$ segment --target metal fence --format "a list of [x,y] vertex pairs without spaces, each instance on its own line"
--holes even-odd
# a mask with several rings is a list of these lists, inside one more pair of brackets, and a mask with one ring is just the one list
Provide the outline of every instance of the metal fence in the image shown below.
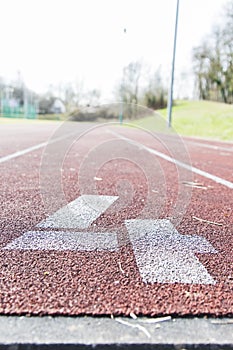
[[37,109],[35,105],[33,104],[28,103],[25,105],[20,105],[11,100],[5,99],[1,99],[1,116],[7,118],[19,118],[36,119],[37,117]]

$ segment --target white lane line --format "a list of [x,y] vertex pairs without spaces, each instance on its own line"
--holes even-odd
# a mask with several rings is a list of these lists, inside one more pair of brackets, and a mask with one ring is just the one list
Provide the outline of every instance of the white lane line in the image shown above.
[[46,146],[47,144],[47,142],[44,142],[39,144],[28,148],[8,155],[0,158],[0,163],[2,163],[10,160],[21,156],[33,151],[37,150]]
[[110,131],[111,133],[117,137],[126,141],[134,145],[135,145],[141,149],[144,149],[153,154],[165,160],[185,169],[192,172],[204,177],[210,179],[215,182],[225,186],[231,189],[233,189],[233,183],[204,171],[197,168],[189,165],[178,160],[170,157],[165,154],[148,147],[138,142],[123,136],[111,130]]
[[215,284],[216,282],[197,258],[194,253],[218,253],[205,238],[197,235],[183,235],[179,234],[170,221],[165,219],[157,220],[134,220],[128,220],[125,222],[130,238],[133,247],[137,265],[143,282],[148,283],[176,283],[199,284]]
[[73,132],[71,133],[70,133],[61,137],[56,138],[52,140],[44,142],[28,148],[13,153],[2,157],[0,159],[0,163],[3,163],[10,160],[21,156],[39,149],[45,147],[50,144],[60,141],[78,132]]
[[45,220],[38,224],[37,227],[46,228],[52,228],[83,229],[87,228],[103,213],[107,210],[109,206],[113,204],[118,198],[118,196],[112,196],[90,195],[84,195],[79,197],[75,200],[59,210]]
[[66,250],[85,251],[114,251],[118,249],[117,233],[113,232],[109,233],[79,232],[66,232],[58,231],[60,232],[50,231],[45,232],[37,231],[28,231],[18,238],[13,241],[2,249],[9,250],[51,250],[62,251]]
[[192,141],[186,140],[188,144],[196,145],[202,147],[211,149],[216,150],[224,151],[229,152],[233,152],[233,147],[225,147],[214,145],[207,144],[199,142]]

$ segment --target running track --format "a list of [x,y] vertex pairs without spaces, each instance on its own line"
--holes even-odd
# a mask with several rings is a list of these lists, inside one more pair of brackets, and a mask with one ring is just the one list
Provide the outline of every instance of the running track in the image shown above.
[[110,125],[93,125],[82,123],[39,123],[2,124],[0,132],[0,184],[1,188],[0,237],[0,313],[5,314],[49,314],[72,315],[88,314],[93,315],[113,314],[174,315],[198,315],[233,316],[233,300],[233,144],[187,138],[182,139],[175,135],[152,134],[135,128]]

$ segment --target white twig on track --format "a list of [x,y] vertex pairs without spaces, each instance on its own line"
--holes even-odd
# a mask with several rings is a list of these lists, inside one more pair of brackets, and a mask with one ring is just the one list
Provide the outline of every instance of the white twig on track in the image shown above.
[[119,323],[130,327],[139,329],[140,330],[149,338],[151,338],[151,335],[146,328],[140,325],[136,324],[132,324],[128,322],[118,318],[115,318],[115,321]]
[[198,221],[206,223],[215,225],[219,226],[223,226],[223,224],[221,223],[219,223],[211,221],[196,217],[197,216],[193,216],[193,219],[198,220]]

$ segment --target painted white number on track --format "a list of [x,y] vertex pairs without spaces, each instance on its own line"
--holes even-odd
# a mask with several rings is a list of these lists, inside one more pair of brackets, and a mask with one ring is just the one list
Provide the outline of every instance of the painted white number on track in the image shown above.
[[85,195],[78,197],[78,198],[59,210],[48,218],[37,225],[38,227],[45,228],[52,228],[83,229],[87,228],[103,213],[107,210],[109,206],[115,202],[119,198],[116,196],[107,196]]
[[23,235],[7,245],[4,249],[31,250],[55,250],[59,251],[66,250],[89,251],[99,251],[104,250],[113,251],[118,249],[117,236],[116,232],[109,232],[99,233],[93,232],[59,231],[52,231],[51,228],[68,229],[85,229],[87,228],[119,198],[116,196],[107,196],[83,195],[78,198],[56,212],[48,218],[37,225],[39,228],[51,229],[44,231],[30,231],[23,234]]
[[211,284],[215,284],[214,280],[197,258],[193,253],[218,253],[205,238],[197,235],[182,235],[178,233],[169,220],[127,220],[126,224],[130,237],[131,242],[133,247],[136,260],[142,279],[145,283],[174,283]]
[[86,232],[48,231],[44,232],[40,231],[28,231],[18,238],[6,246],[5,249],[30,250],[52,250],[61,251],[66,250],[89,251],[102,251],[104,250],[113,251],[118,249],[117,234],[115,233],[104,233]]
[[[128,231],[134,252],[137,265],[143,282],[148,283],[178,283],[201,284],[215,284],[215,281],[195,255],[195,253],[218,253],[211,244],[203,237],[196,235],[182,235],[178,233],[169,220],[163,219],[161,220],[126,220],[125,224]],[[65,250],[88,251],[114,251],[118,249],[117,232],[87,232],[67,231],[67,229],[86,229],[119,198],[115,196],[100,196],[84,195],[60,209],[48,218],[37,225],[37,227],[46,229],[46,231],[35,230],[26,232],[3,248],[7,250],[55,250],[60,251]],[[53,232],[52,228],[61,229]]]

